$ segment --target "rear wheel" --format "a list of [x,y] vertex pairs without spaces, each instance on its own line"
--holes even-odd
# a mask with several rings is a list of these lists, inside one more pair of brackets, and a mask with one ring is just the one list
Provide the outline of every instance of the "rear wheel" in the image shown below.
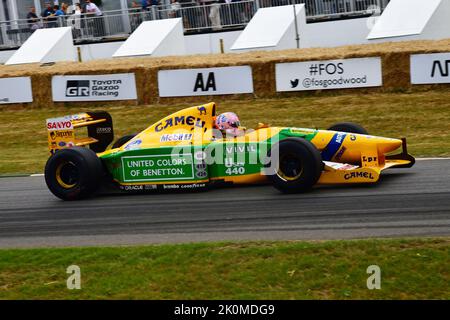
[[367,135],[369,134],[367,130],[365,128],[358,124],[350,122],[344,122],[340,123],[336,123],[327,130],[336,131],[337,131],[349,133],[362,134]]
[[113,149],[121,147],[123,145],[132,139],[137,135],[135,134],[129,134],[131,135],[126,135],[121,137],[117,140],[114,143],[111,148]]
[[271,160],[269,171],[269,177],[274,187],[284,193],[296,193],[305,192],[309,190],[316,184],[322,173],[323,169],[323,164],[320,153],[312,143],[306,140],[298,138],[289,138],[280,142],[272,148],[270,156]]
[[104,173],[101,161],[93,151],[86,148],[74,147],[58,151],[48,159],[45,169],[45,177],[46,183],[50,191],[56,196],[64,200],[76,200],[85,198],[96,192],[99,186]]

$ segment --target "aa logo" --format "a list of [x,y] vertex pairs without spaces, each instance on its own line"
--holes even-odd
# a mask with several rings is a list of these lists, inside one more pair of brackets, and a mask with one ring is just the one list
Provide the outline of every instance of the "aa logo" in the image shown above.
[[203,74],[204,73],[198,73],[196,79],[194,87],[194,92],[196,92],[199,90],[205,92],[212,90],[212,91],[216,91],[216,84],[214,72],[209,72],[206,81],[205,80]]

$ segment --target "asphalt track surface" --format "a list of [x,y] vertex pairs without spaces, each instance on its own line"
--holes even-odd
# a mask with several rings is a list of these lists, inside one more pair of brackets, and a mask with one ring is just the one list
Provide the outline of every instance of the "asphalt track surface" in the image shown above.
[[307,194],[283,195],[270,186],[260,186],[218,189],[205,192],[134,195],[106,195],[78,202],[64,202],[56,198],[47,190],[43,177],[0,178],[0,247],[32,247],[121,245],[232,240],[289,240],[312,239],[316,240],[382,237],[399,237],[450,236],[450,160],[428,160],[419,161],[412,169],[393,169],[384,173],[380,182],[376,185],[319,187]]

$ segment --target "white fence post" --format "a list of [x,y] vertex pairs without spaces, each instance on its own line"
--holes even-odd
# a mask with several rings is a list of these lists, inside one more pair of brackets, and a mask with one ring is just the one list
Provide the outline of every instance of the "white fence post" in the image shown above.
[[350,9],[352,12],[355,11],[355,0],[350,0]]

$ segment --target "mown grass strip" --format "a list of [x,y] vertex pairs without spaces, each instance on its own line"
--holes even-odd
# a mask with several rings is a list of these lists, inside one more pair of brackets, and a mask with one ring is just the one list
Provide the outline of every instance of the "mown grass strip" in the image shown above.
[[[431,239],[412,239],[306,242],[260,242],[159,245],[140,247],[0,250],[0,299],[446,299],[450,298],[449,278],[450,252],[448,238]],[[77,264],[81,270],[81,290],[68,290],[66,286],[66,267]],[[368,290],[366,284],[369,275],[365,272],[370,265],[378,265],[381,269],[381,290]]]

